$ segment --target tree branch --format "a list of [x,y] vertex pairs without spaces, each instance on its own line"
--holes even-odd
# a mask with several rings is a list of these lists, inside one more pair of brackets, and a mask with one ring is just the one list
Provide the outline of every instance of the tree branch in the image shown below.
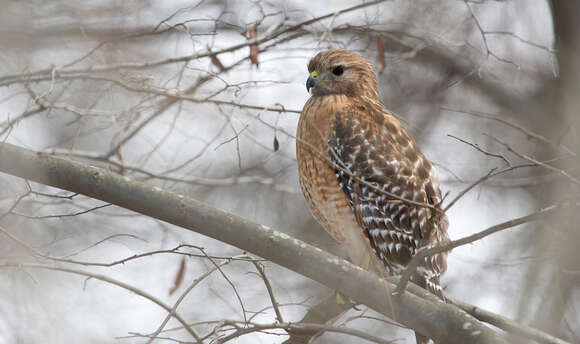
[[193,329],[179,314],[174,311],[174,309],[157,298],[151,295],[146,292],[121,281],[102,275],[80,270],[61,267],[57,267],[48,265],[31,264],[11,263],[9,262],[0,264],[0,268],[10,268],[23,269],[27,268],[32,269],[41,269],[65,272],[79,275],[100,280],[107,283],[111,284],[130,291],[156,304],[168,312],[169,316],[173,317],[182,324],[184,328],[196,341],[196,343],[202,343],[201,339],[197,333]]
[[395,297],[391,297],[389,290],[394,290],[398,279],[391,277],[384,279],[306,243],[267,227],[211,207],[195,200],[94,167],[41,154],[3,142],[0,146],[0,171],[55,187],[76,192],[144,214],[205,235],[246,250],[339,291],[377,311],[437,341],[449,344],[470,342],[475,344],[490,343],[508,343],[499,334],[488,328],[475,318],[454,306],[440,302],[435,296],[415,285],[409,285],[405,292]]
[[401,275],[400,281],[395,292],[398,293],[404,291],[404,290],[412,275],[424,259],[435,254],[449,251],[457,247],[474,242],[497,232],[523,224],[529,222],[545,219],[556,214],[557,212],[562,210],[563,205],[552,205],[534,213],[507,221],[493,226],[480,232],[443,244],[438,244],[431,247],[419,250],[411,260]]
[[539,343],[550,344],[566,344],[568,343],[547,333],[538,330],[515,322],[505,317],[455,299],[447,297],[450,302],[482,321],[489,323],[502,329],[526,338],[529,338]]

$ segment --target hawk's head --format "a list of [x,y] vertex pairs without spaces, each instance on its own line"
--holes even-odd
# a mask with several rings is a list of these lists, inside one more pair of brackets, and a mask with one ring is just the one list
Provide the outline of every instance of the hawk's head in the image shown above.
[[333,94],[343,94],[349,96],[362,96],[364,95],[378,98],[375,73],[372,64],[366,59],[360,55],[351,51],[342,49],[331,49],[319,53],[311,59],[308,65],[309,76],[306,85],[308,91],[312,90],[312,96],[319,96]]

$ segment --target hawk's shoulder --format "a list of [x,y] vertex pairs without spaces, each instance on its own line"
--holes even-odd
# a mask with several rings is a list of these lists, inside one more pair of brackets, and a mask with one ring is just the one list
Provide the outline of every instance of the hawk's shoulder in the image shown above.
[[[340,186],[348,197],[355,212],[362,214],[361,223],[366,229],[376,227],[391,230],[395,233],[405,233],[415,238],[429,240],[430,229],[427,221],[433,211],[427,207],[422,207],[416,204],[437,205],[441,199],[441,191],[432,166],[424,156],[406,130],[394,116],[379,102],[353,100],[334,114],[335,119],[328,139],[328,148]],[[409,204],[393,198],[389,194],[413,201],[415,205]],[[424,243],[413,242],[413,247],[423,246]]]

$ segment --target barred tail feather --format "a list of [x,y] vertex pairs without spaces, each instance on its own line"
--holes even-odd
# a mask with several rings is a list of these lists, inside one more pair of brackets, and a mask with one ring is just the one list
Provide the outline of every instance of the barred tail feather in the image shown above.
[[415,332],[416,344],[427,344],[432,343],[430,339],[417,332]]
[[[445,301],[442,289],[439,282],[439,275],[435,275],[428,277],[423,274],[416,274],[410,279],[415,283],[439,297],[441,300]],[[415,331],[416,344],[437,344],[429,338]]]

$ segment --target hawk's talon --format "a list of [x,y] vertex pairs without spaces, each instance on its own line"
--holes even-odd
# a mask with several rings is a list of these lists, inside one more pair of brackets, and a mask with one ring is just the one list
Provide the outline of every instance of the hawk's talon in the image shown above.
[[358,302],[357,302],[353,299],[349,297],[348,297],[345,302],[345,296],[344,298],[343,294],[338,291],[336,291],[335,294],[336,303],[340,305],[345,304],[348,302],[349,303],[353,305],[353,307],[359,304]]

